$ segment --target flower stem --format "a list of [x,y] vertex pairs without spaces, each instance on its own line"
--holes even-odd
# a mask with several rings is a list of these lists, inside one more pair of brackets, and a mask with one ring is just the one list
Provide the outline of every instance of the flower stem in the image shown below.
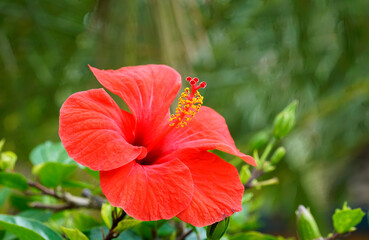
[[259,166],[259,168],[262,168],[263,166],[264,161],[267,159],[272,149],[273,148],[276,141],[274,137],[269,141],[269,142],[262,155],[260,159]]

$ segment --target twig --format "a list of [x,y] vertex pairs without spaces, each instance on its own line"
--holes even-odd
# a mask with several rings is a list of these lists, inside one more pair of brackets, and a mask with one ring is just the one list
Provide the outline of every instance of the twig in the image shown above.
[[250,177],[246,183],[245,185],[244,183],[244,188],[247,189],[254,187],[253,183],[252,182],[263,174],[265,172],[261,169],[259,169],[255,168],[255,170],[254,168]]
[[190,229],[190,230],[178,237],[177,240],[185,240],[185,238],[189,236],[194,230],[195,229]]
[[112,225],[109,231],[109,232],[104,239],[105,240],[110,240],[118,237],[120,233],[115,232],[115,228],[116,228],[120,221],[122,221],[127,214],[122,210],[121,214],[118,217],[117,215],[116,208],[112,213],[113,220]]
[[50,209],[54,211],[59,211],[67,209],[80,208],[85,208],[100,209],[105,200],[100,197],[91,195],[90,197],[81,197],[75,196],[67,192],[59,193],[40,184],[41,183],[34,182],[30,180],[27,180],[29,186],[37,189],[41,191],[45,195],[51,196],[57,199],[64,201],[65,203],[52,205],[36,202],[31,203],[30,206],[34,208],[46,209]]

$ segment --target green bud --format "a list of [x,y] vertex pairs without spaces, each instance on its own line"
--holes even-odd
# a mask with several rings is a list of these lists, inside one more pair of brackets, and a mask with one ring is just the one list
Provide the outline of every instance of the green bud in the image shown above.
[[301,204],[296,212],[297,218],[297,227],[298,235],[300,240],[308,240],[321,239],[321,235],[318,227],[315,221],[315,220],[311,214],[309,209],[307,209],[303,206]]
[[294,127],[295,123],[296,108],[297,108],[298,103],[297,99],[290,104],[281,112],[277,115],[274,121],[274,125],[273,134],[276,139],[279,139],[285,137],[291,130]]
[[207,227],[207,239],[210,240],[218,240],[223,236],[227,229],[229,224],[230,218],[231,217],[228,217],[223,220],[219,222],[217,222]]
[[13,170],[14,168],[14,166],[17,160],[17,156],[14,152],[8,151],[6,152],[4,152],[0,153],[0,169],[4,171],[5,170]]
[[271,158],[270,162],[272,165],[276,165],[285,155],[286,151],[284,147],[279,147],[274,153]]

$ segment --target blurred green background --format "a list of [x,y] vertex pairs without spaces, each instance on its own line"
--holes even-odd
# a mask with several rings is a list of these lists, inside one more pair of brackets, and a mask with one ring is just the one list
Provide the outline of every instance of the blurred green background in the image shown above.
[[237,145],[242,151],[250,153],[250,139],[260,131],[271,127],[275,115],[294,99],[299,100],[297,124],[292,133],[280,143],[287,148],[287,156],[277,169],[280,185],[263,189],[264,199],[260,206],[262,229],[271,232],[293,232],[295,210],[299,204],[309,205],[325,232],[331,229],[330,214],[346,200],[353,207],[369,208],[369,7],[369,0],[233,0],[207,0],[171,1],[149,0],[129,1],[107,0],[62,1],[40,0],[1,0],[0,5],[0,137],[7,138],[5,149],[15,151],[21,160],[18,165],[27,164],[30,149],[47,140],[58,140],[58,118],[60,106],[70,94],[78,91],[101,87],[88,69],[87,64],[100,68],[113,69],[124,66],[157,63],[170,65],[179,71],[183,77],[196,76],[209,84],[204,91],[205,105],[213,108],[225,117]]

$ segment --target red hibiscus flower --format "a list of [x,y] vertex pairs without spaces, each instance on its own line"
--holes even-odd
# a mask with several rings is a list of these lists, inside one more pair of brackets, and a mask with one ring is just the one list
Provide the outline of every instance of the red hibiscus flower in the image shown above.
[[198,78],[188,78],[191,88],[182,93],[176,113],[170,116],[169,108],[181,86],[181,76],[173,69],[164,65],[145,65],[147,66],[124,67],[117,70],[101,70],[91,67],[92,72],[100,83],[110,91],[124,100],[131,112],[123,111],[103,89],[94,89],[73,94],[65,102],[60,111],[60,126],[59,133],[61,140],[69,155],[77,162],[94,170],[99,170],[102,191],[113,206],[121,207],[129,215],[137,219],[147,221],[172,218],[176,216],[182,220],[195,226],[205,226],[221,220],[242,209],[241,202],[244,189],[240,181],[236,168],[208,150],[217,149],[239,157],[250,164],[255,165],[254,159],[240,152],[236,147],[223,118],[212,109],[204,106],[200,108],[203,99],[197,89],[205,87],[205,83],[198,84]]

